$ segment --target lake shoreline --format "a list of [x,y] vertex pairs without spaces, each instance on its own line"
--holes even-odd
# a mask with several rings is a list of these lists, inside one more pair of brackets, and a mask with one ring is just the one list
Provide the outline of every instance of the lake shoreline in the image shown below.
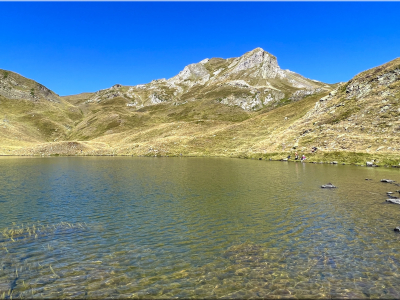
[[[302,163],[325,164],[336,164],[345,165],[366,166],[366,163],[374,160],[375,162],[372,167],[385,167],[400,168],[400,154],[398,155],[390,153],[368,153],[358,152],[336,151],[324,152],[326,151],[319,151],[316,153],[309,153],[298,151],[299,160],[295,160],[294,155],[295,151],[289,152],[255,153],[248,153],[244,152],[234,155],[218,154],[207,154],[195,153],[197,154],[186,153],[176,154],[178,153],[161,154],[147,153],[143,155],[137,154],[100,153],[95,154],[82,152],[64,154],[54,153],[14,154],[0,154],[0,157],[160,157],[187,157],[220,158],[257,159],[255,160],[294,162],[301,162],[300,158],[304,153],[306,160]],[[291,157],[288,159],[289,154]]]

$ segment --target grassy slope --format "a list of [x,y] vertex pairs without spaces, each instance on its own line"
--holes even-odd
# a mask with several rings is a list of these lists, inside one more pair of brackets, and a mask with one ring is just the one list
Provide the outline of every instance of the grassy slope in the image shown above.
[[29,100],[6,99],[0,95],[0,153],[5,154],[12,151],[42,143],[64,139],[68,136],[68,132],[82,116],[78,108],[73,106],[68,103],[55,103],[43,101],[36,102]]
[[[177,106],[160,104],[136,110],[126,106],[125,100],[116,98],[101,104],[81,104],[69,122],[71,130],[60,131],[60,141],[52,142],[56,128],[61,128],[60,122],[66,116],[61,111],[59,116],[55,111],[62,110],[62,106],[49,112],[50,107],[34,107],[29,102],[25,108],[14,109],[13,119],[23,120],[23,127],[18,132],[27,132],[21,139],[25,140],[10,147],[11,143],[6,141],[12,154],[27,155],[31,154],[54,155],[127,155],[158,156],[216,156],[282,159],[297,150],[300,155],[305,153],[310,161],[334,161],[353,163],[362,163],[373,158],[380,160],[384,164],[397,165],[400,161],[397,152],[381,154],[374,152],[370,154],[365,151],[355,151],[351,149],[323,149],[323,140],[329,138],[329,130],[319,131],[315,130],[302,134],[314,123],[307,122],[305,116],[326,93],[309,96],[300,101],[281,106],[271,110],[266,109],[256,112],[246,112],[237,107],[231,107],[210,101],[190,102]],[[36,123],[26,119],[34,112],[38,113],[44,111],[40,122]],[[47,128],[46,134],[33,134],[31,129],[36,128],[40,123]],[[309,150],[314,145],[322,149],[316,154],[310,155]],[[361,137],[369,142],[368,137]],[[292,146],[298,146],[295,151]]]

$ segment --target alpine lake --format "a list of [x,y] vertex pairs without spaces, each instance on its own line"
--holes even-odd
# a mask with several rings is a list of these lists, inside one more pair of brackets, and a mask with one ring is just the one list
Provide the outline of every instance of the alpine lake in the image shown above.
[[[0,299],[33,298],[209,298],[358,298],[400,298],[400,234],[392,230],[400,224],[400,205],[386,203],[387,191],[399,196],[400,169],[379,167],[375,168],[294,162],[275,162],[244,159],[213,158],[75,157],[24,158],[0,157]],[[337,188],[324,190],[321,185],[332,182]],[[393,179],[396,183],[382,183],[380,179]]]

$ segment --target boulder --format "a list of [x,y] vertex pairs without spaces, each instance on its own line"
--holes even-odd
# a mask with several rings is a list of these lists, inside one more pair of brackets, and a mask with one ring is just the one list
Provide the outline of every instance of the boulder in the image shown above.
[[386,203],[387,202],[395,204],[400,204],[400,199],[386,199]]
[[394,180],[386,179],[381,179],[381,182],[391,183],[396,182]]
[[322,184],[321,188],[336,188],[336,186],[335,186],[331,183],[327,183],[329,184],[323,185]]

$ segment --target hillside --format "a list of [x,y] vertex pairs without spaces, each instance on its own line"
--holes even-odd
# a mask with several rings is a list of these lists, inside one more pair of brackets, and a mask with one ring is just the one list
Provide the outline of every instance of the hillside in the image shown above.
[[75,126],[75,121],[79,119],[82,115],[78,107],[72,105],[44,86],[32,80],[26,78],[16,73],[0,69],[0,154],[7,154],[15,153],[27,147],[33,147],[38,144],[66,139],[68,135],[68,131]]
[[[40,85],[9,71],[6,81],[0,81],[0,117],[4,120],[0,125],[1,130],[0,154],[27,155],[130,155],[163,156],[181,155],[190,156],[217,156],[267,158],[280,159],[295,151],[307,154],[310,160],[320,161],[335,160],[360,163],[373,158],[388,159],[390,164],[400,163],[399,117],[400,81],[400,58],[381,66],[361,73],[346,83],[332,85],[309,79],[288,70],[280,69],[276,57],[258,47],[238,58],[223,59],[219,58],[205,59],[198,63],[187,66],[177,75],[169,79],[155,80],[145,85],[129,86],[116,85],[101,91],[64,97],[60,97]],[[314,146],[319,148],[318,153],[310,156],[309,149]],[[19,84],[18,88],[11,86],[12,80]],[[37,98],[30,95],[32,87]],[[22,92],[10,93],[15,89]]]

